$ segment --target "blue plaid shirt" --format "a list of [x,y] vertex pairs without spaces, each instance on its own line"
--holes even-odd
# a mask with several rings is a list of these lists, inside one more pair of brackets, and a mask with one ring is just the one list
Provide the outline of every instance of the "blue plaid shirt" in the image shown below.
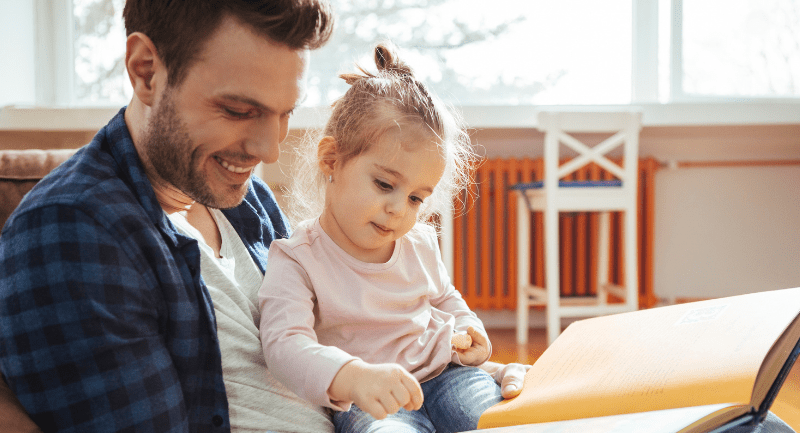
[[[200,274],[200,252],[196,241],[180,234],[163,213],[145,173],[124,120],[124,107],[88,144],[39,183],[21,202],[3,229],[0,239],[0,370],[32,418],[45,431],[226,432],[230,428],[212,300]],[[263,273],[271,240],[288,235],[288,225],[266,184],[254,177],[243,204],[225,212]]]

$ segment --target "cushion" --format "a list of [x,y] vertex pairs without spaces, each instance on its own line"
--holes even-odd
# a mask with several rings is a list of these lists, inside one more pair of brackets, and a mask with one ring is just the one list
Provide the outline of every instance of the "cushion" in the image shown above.
[[7,219],[20,202],[25,194],[43,177],[75,153],[77,149],[54,149],[50,150],[0,150],[0,228],[4,225]]

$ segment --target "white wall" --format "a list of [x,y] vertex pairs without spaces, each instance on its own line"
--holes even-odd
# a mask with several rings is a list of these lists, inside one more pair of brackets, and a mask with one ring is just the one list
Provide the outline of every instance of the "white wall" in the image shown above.
[[33,104],[35,100],[35,43],[36,39],[35,28],[34,0],[0,0],[0,57],[3,65],[0,70],[0,107],[12,104]]
[[659,171],[656,175],[654,269],[655,291],[658,296],[672,301],[676,297],[717,297],[800,286],[800,166],[689,168]]

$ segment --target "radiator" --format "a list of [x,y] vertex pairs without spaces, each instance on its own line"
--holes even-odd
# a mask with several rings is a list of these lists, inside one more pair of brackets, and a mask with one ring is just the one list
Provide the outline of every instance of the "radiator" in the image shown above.
[[[465,193],[457,199],[466,205],[465,212],[457,213],[453,221],[453,282],[472,309],[516,309],[516,274],[516,193],[507,188],[515,183],[541,180],[543,176],[543,159],[486,159],[475,173],[476,183],[472,194]],[[565,297],[590,296],[596,294],[595,274],[597,263],[594,245],[597,241],[597,214],[586,212],[560,213],[560,231],[561,295]],[[639,303],[641,308],[651,307],[657,302],[653,290],[653,259],[654,175],[659,166],[655,159],[639,159],[638,228]],[[541,213],[535,213],[531,223],[531,283],[544,287],[544,251],[543,218]],[[615,211],[611,216],[611,263],[609,273],[612,283],[623,284],[624,272],[621,213]],[[571,180],[597,180],[612,179],[611,175],[592,163],[564,179]]]

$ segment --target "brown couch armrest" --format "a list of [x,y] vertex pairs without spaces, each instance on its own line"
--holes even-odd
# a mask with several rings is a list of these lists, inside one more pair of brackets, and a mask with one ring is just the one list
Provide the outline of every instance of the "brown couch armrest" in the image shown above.
[[22,406],[5,381],[3,376],[0,373],[0,432],[17,433],[41,432],[37,425],[31,420]]
[[75,153],[76,149],[55,149],[51,150],[0,150],[0,229],[7,219],[25,195],[39,180]]

